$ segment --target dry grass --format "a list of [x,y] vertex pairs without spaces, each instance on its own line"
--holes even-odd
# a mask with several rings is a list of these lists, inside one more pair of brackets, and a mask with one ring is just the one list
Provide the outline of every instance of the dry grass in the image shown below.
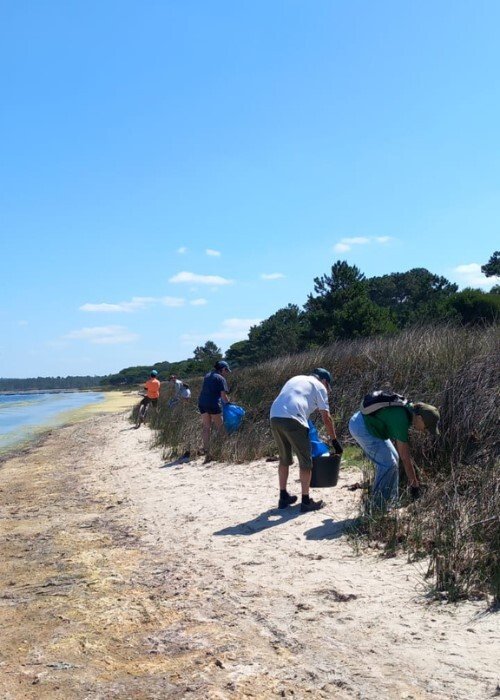
[[[276,453],[268,422],[270,405],[284,383],[292,376],[309,372],[313,367],[324,366],[332,372],[334,385],[331,402],[339,433],[349,442],[347,423],[365,393],[375,388],[393,389],[415,400],[420,400],[439,406],[442,418],[441,435],[437,438],[413,435],[412,451],[421,479],[429,484],[428,491],[418,504],[408,509],[408,518],[398,518],[396,524],[382,518],[372,530],[391,547],[404,543],[415,555],[430,554],[432,575],[436,590],[443,591],[452,599],[465,595],[490,593],[496,600],[500,600],[500,500],[498,424],[499,408],[499,325],[473,330],[448,326],[416,328],[396,336],[337,343],[305,353],[284,357],[234,372],[230,378],[232,401],[245,407],[247,414],[240,430],[214,446],[213,454],[224,460],[237,462],[266,457]],[[190,382],[194,400],[169,410],[164,400],[151,424],[157,431],[157,442],[174,455],[189,449],[194,452],[201,443],[200,418],[195,408],[202,379]]]

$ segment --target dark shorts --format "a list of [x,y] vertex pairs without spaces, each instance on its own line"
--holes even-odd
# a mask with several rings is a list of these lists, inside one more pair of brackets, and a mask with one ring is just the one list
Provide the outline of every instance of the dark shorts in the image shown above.
[[151,405],[155,408],[157,407],[158,399],[152,399],[148,397],[144,397],[141,402],[140,405],[144,405],[145,406],[149,404],[153,404]]
[[218,415],[222,413],[222,409],[220,404],[214,405],[210,405],[198,403],[198,407],[200,414]]
[[271,418],[270,423],[273,436],[278,448],[280,464],[290,466],[293,462],[292,450],[298,456],[300,469],[312,469],[311,446],[309,438],[309,429],[296,420],[289,418]]

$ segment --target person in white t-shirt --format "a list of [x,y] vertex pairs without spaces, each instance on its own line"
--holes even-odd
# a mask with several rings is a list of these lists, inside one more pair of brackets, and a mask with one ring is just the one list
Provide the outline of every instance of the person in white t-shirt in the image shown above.
[[173,395],[168,404],[169,407],[173,407],[182,399],[188,401],[191,397],[191,391],[188,384],[184,383],[182,380],[178,379],[176,375],[170,375],[169,382],[173,388]]
[[309,417],[315,410],[319,410],[333,448],[336,453],[342,453],[343,449],[337,439],[335,427],[329,410],[328,395],[332,382],[331,374],[326,369],[316,368],[308,375],[298,375],[287,381],[272,405],[270,413],[271,430],[279,451],[279,482],[280,494],[278,508],[284,508],[296,502],[297,496],[288,494],[287,487],[289,467],[293,462],[292,450],[298,456],[302,493],[301,512],[308,512],[320,509],[325,505],[322,500],[315,501],[309,497],[312,463],[308,421]]

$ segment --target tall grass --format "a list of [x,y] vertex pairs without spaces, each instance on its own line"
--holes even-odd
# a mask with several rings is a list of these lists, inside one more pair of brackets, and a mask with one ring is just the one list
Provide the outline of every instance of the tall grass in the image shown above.
[[[461,596],[488,592],[500,601],[500,545],[499,416],[500,334],[498,325],[474,330],[449,326],[415,328],[395,336],[340,342],[305,353],[274,359],[257,366],[236,371],[230,377],[232,401],[245,407],[247,414],[240,430],[214,446],[214,455],[224,461],[246,461],[276,454],[268,420],[270,405],[285,382],[294,375],[306,373],[319,366],[329,368],[334,379],[331,403],[339,434],[348,442],[347,422],[365,393],[375,388],[388,388],[440,407],[442,419],[440,437],[413,435],[410,444],[420,477],[430,488],[416,506],[411,506],[401,524],[404,542],[415,553],[424,551],[430,558],[435,587],[455,599]],[[174,455],[187,449],[194,450],[201,444],[200,419],[196,409],[196,400],[202,379],[190,382],[194,400],[170,410],[163,401],[151,426],[156,428],[157,443]],[[392,528],[380,527],[381,536]]]

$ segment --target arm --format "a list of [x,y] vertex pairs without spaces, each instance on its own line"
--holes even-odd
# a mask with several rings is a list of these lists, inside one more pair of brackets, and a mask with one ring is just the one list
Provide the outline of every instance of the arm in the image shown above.
[[419,483],[412,461],[409,445],[407,442],[403,442],[399,440],[396,440],[396,447],[404,467],[409,483],[411,487],[418,487]]
[[337,455],[342,455],[343,451],[343,447],[336,437],[336,431],[335,426],[333,420],[329,411],[320,409],[321,416],[330,438],[331,444]]
[[228,395],[225,391],[221,391],[221,399],[223,404],[225,404],[229,403],[229,400]]
[[321,416],[326,429],[329,436],[332,440],[337,440],[336,432],[333,420],[332,420],[330,412],[327,410],[320,410]]

